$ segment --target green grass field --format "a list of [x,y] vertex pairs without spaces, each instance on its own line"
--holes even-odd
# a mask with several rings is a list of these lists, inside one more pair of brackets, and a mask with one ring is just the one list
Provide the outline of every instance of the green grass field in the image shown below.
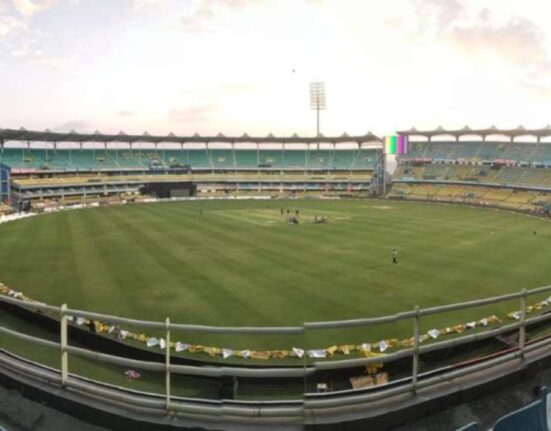
[[[490,296],[551,284],[551,225],[548,221],[502,211],[458,206],[375,200],[357,201],[220,201],[148,204],[80,210],[39,216],[0,226],[0,281],[35,299],[52,304],[68,303],[70,307],[135,318],[161,320],[170,315],[172,322],[248,326],[296,325],[306,321],[343,319],[382,315],[410,309],[417,304],[424,307]],[[365,332],[356,330],[336,333],[325,331],[311,335],[312,344],[322,347],[335,341],[360,342]],[[448,317],[445,323],[438,316],[426,321],[427,328],[442,323],[451,324],[483,317],[491,310],[467,310]],[[411,334],[411,322],[404,322],[380,331],[399,337]],[[288,225],[280,214],[280,208],[300,211],[300,225]],[[282,340],[276,338],[242,342],[249,347],[281,346]],[[312,224],[315,215],[329,217],[329,225]],[[391,251],[395,246],[399,252],[399,265],[391,264]],[[499,311],[515,310],[515,304],[505,304]],[[204,336],[197,341],[223,342]],[[230,345],[236,347],[242,343],[234,339]]]

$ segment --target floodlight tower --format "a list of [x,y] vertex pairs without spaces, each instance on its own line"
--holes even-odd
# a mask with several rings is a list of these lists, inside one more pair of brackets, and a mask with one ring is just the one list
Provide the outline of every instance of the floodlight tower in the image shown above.
[[316,136],[320,136],[320,110],[326,110],[326,103],[325,86],[324,82],[310,82],[310,99],[311,109],[316,111]]

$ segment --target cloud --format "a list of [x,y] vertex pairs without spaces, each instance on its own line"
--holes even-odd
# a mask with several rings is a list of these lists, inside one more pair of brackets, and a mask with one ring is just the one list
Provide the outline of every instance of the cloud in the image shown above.
[[27,61],[33,64],[46,66],[55,69],[64,69],[70,66],[71,60],[67,57],[61,57],[44,53],[41,49],[35,48],[31,46],[21,46],[9,52],[14,58]]
[[544,31],[531,20],[511,14],[499,19],[487,8],[475,6],[468,8],[457,0],[415,0],[415,16],[418,34],[424,38],[431,38],[448,48],[454,53],[461,55],[465,62],[469,62],[478,68],[490,65],[502,68],[502,76],[514,81],[523,89],[533,93],[542,92],[547,95],[551,89],[547,77],[551,62],[551,55],[548,51]]
[[417,17],[422,27],[426,27],[431,24],[436,25],[439,30],[444,30],[465,15],[465,6],[458,0],[415,0],[414,6]]
[[0,10],[0,37],[6,36],[11,33],[17,32],[19,30],[23,30],[26,28],[26,24],[21,20],[15,17],[8,15],[4,15]]
[[71,120],[55,127],[50,130],[57,132],[69,132],[72,130],[82,133],[83,132],[89,132],[94,129],[91,124],[85,121],[81,120]]
[[421,35],[429,35],[446,44],[464,54],[479,59],[491,56],[497,57],[514,66],[522,66],[536,63],[548,66],[549,56],[545,44],[545,38],[542,29],[528,19],[515,16],[510,16],[508,20],[498,21],[487,7],[479,9],[474,8],[468,9],[458,0],[415,0],[415,16],[418,26],[418,30]]
[[466,60],[479,64],[497,61],[501,61],[509,74],[519,70],[525,71],[530,70],[538,75],[546,73],[551,65],[551,58],[546,46],[545,33],[534,22],[522,17],[511,15],[505,19],[498,20],[488,8],[476,7],[467,8],[456,0],[415,0],[415,20],[417,24],[417,34],[423,38],[432,38],[436,42],[443,44],[463,56]]
[[36,13],[51,7],[56,4],[60,0],[12,0],[13,5],[16,11],[25,17],[30,17]]
[[120,110],[118,113],[119,116],[124,117],[130,117],[134,116],[134,112],[130,110]]
[[52,34],[36,27],[28,25],[29,17],[21,18],[4,14],[0,4],[0,41],[4,35],[2,54],[8,55],[18,61],[47,66],[51,68],[66,68],[72,64],[73,58],[65,53],[58,55],[52,54],[51,44]]
[[186,31],[193,32],[199,32],[208,31],[216,17],[215,13],[209,8],[200,8],[190,16],[183,17],[181,21],[182,25]]
[[192,32],[201,32],[208,31],[212,28],[217,26],[221,18],[227,16],[228,13],[247,8],[254,5],[262,5],[258,2],[253,0],[201,0],[199,4],[191,14],[182,18],[181,22],[185,30]]
[[167,119],[172,122],[186,122],[190,123],[203,122],[211,119],[212,115],[213,107],[209,105],[203,106],[189,107],[187,108],[170,110],[167,114]]
[[201,3],[204,7],[211,8],[215,6],[218,6],[222,8],[231,9],[238,9],[256,4],[260,4],[259,0],[202,0]]
[[218,92],[222,94],[233,95],[241,95],[255,91],[260,91],[258,84],[253,82],[228,82],[230,83],[225,83],[218,86]]
[[472,55],[484,56],[491,55],[497,56],[512,65],[523,67],[530,66],[549,67],[549,54],[546,49],[543,32],[532,22],[522,18],[517,18],[500,25],[483,24],[461,27],[456,27],[450,30],[447,36],[452,45],[463,51]]
[[137,12],[145,8],[152,7],[156,7],[165,6],[166,4],[166,0],[133,0],[133,12]]
[[490,23],[490,13],[485,12],[483,18],[485,22],[470,26],[452,28],[447,36],[449,44],[465,55],[480,61],[487,61],[495,58],[502,63],[503,72],[509,75],[519,86],[523,90],[532,97],[547,95],[551,94],[551,82],[548,76],[548,72],[551,67],[551,58],[546,46],[546,41],[543,31],[531,21],[523,18],[514,18],[502,24]]
[[548,102],[551,97],[551,83],[549,79],[538,79],[534,80],[528,79],[524,79],[520,81],[520,86],[525,92],[529,94],[531,98],[540,100]]

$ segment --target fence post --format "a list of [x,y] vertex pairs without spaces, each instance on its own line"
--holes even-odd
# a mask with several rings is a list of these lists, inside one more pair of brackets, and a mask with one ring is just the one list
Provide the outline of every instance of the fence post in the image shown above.
[[60,326],[60,339],[61,361],[61,382],[62,386],[66,385],[68,377],[68,353],[67,349],[68,339],[68,320],[66,312],[67,308],[67,304],[63,304],[61,307]]
[[165,364],[166,386],[166,411],[169,412],[170,410],[170,397],[171,390],[170,367],[170,318],[167,317],[165,321],[165,326],[166,332],[165,337],[166,341],[165,352]]
[[521,301],[520,303],[521,307],[520,312],[520,317],[519,340],[519,350],[522,358],[524,356],[526,337],[526,316],[527,300],[526,302],[527,291],[525,287],[522,291]]
[[[303,358],[303,373],[304,393],[305,395],[308,391],[307,382],[307,371],[306,373],[307,367],[307,350],[304,346],[303,351],[304,349]],[[306,343],[303,345],[306,346]]]
[[412,368],[412,381],[413,393],[416,394],[417,390],[417,385],[419,364],[419,360],[420,326],[420,319],[419,306],[416,305],[414,309],[415,313],[414,319],[413,334],[414,348]]

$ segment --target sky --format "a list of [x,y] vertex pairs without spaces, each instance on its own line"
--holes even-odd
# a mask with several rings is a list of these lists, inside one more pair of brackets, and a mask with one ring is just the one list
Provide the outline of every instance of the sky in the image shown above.
[[187,134],[264,135],[315,135],[315,112],[310,109],[309,82],[325,82],[327,107],[321,114],[321,132],[325,135],[362,135],[370,131],[381,136],[413,127],[419,129],[477,127],[541,127],[551,124],[551,0],[95,0],[0,0],[0,128],[20,128],[39,130],[116,133]]

